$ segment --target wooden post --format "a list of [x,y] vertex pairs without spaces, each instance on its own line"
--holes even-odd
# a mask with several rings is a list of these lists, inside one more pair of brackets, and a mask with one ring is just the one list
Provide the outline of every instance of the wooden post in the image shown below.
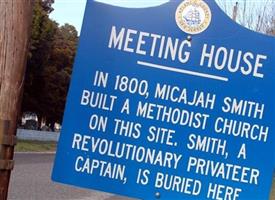
[[26,61],[29,43],[32,14],[32,0],[0,0],[0,200],[7,200],[8,188],[11,171],[13,167],[13,154],[16,141],[17,116],[19,112],[21,100],[21,95],[23,87],[24,78]]

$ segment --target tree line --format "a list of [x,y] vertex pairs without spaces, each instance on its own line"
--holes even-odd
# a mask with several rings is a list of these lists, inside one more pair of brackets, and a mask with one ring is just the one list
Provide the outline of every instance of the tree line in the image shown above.
[[259,1],[243,0],[227,1],[229,0],[215,0],[218,4],[224,11],[227,15],[228,14],[232,19],[235,14],[236,20],[237,22],[243,26],[244,26],[251,30],[265,34],[271,35],[275,35],[275,11],[274,13],[275,5],[275,1],[273,0],[263,0]]
[[49,18],[49,14],[53,11],[53,6],[54,0],[36,0],[34,2],[32,27],[31,38],[27,63],[27,68],[26,72],[22,106],[22,113],[27,111],[36,113],[40,122],[43,121],[53,126],[55,122],[61,123],[66,99],[67,92],[72,71],[72,67],[76,51],[78,40],[78,34],[74,26],[67,24],[60,26],[54,21]]

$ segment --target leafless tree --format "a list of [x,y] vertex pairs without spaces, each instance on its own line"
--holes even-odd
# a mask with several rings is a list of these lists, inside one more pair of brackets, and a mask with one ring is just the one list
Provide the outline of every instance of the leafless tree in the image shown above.
[[[250,29],[258,32],[270,34],[274,34],[275,24],[275,1],[273,0],[215,0],[218,4],[224,11],[226,13],[231,17],[233,18],[235,13],[236,17],[236,21],[240,24]],[[235,7],[235,11],[234,13],[234,9]]]

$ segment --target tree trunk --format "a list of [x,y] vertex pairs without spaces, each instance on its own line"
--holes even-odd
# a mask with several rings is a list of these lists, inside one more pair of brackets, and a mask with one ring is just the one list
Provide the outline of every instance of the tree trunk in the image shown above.
[[0,0],[0,199],[3,200],[7,199],[7,195],[11,169],[13,168],[13,155],[14,135],[16,134],[17,120],[17,116],[19,112],[21,100],[24,78],[25,69],[31,25],[32,7],[32,0]]

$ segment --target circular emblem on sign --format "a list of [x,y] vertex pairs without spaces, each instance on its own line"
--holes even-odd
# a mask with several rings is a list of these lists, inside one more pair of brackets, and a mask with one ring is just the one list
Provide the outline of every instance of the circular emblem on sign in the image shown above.
[[189,34],[198,34],[206,30],[208,27],[211,21],[211,11],[208,5],[202,0],[185,0],[179,5],[177,9],[175,19],[176,17],[176,22],[180,29],[185,32]]

